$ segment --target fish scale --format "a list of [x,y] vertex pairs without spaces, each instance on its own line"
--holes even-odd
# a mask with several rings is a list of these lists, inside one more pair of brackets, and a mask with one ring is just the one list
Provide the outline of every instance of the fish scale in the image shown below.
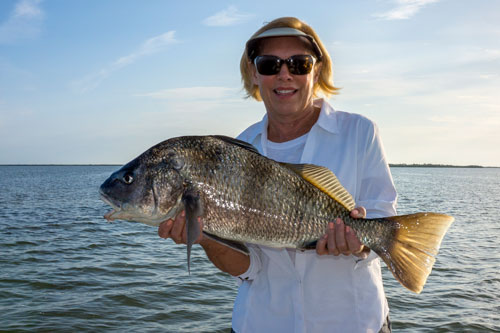
[[[254,240],[265,242],[267,246],[300,248],[305,244],[316,240],[325,233],[328,222],[336,216],[348,216],[348,211],[344,208],[343,214],[338,214],[340,210],[337,203],[295,173],[283,168],[278,164],[270,164],[266,158],[240,149],[233,149],[237,151],[226,152],[227,156],[234,156],[229,160],[224,160],[225,166],[228,170],[234,170],[239,168],[247,170],[244,177],[239,176],[242,172],[227,173],[234,177],[225,177],[223,185],[217,186],[222,179],[213,176],[212,170],[213,166],[206,168],[187,168],[185,177],[201,185],[199,189],[206,209],[202,218],[204,222],[204,231],[220,237],[244,242]],[[214,161],[214,151],[206,149],[202,150],[195,146],[191,146],[194,152],[190,154],[194,165],[200,164],[204,161]],[[222,191],[214,191],[213,188],[222,186]],[[297,211],[305,212],[299,217],[295,215]],[[252,165],[251,169],[245,166]],[[264,174],[268,177],[259,177]]]
[[302,249],[310,247],[325,234],[329,222],[340,218],[355,231],[361,242],[380,256],[400,283],[414,292],[420,292],[431,271],[442,240],[453,219],[448,215],[433,213],[420,213],[376,219],[355,219],[350,217],[350,212],[355,206],[354,201],[332,172],[323,167],[311,165],[297,165],[278,163],[259,154],[255,148],[245,142],[222,136],[189,136],[169,139],[151,148],[113,174],[101,185],[100,192],[103,199],[114,208],[105,216],[108,220],[119,219],[142,222],[151,225],[158,225],[162,221],[173,218],[182,210],[186,211],[188,266],[191,246],[199,235],[198,218],[203,221],[203,233],[226,245],[247,253],[246,243],[275,247],[284,247]]

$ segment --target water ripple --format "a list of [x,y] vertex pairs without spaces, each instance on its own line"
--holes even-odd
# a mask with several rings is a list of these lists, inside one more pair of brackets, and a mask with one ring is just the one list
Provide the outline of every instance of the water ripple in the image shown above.
[[[117,167],[28,167],[0,167],[0,242],[0,331],[32,332],[103,331],[137,332],[227,332],[230,327],[231,312],[237,286],[235,280],[213,267],[199,247],[193,248],[191,276],[187,272],[185,247],[160,239],[155,229],[141,224],[124,222],[106,223],[101,216],[109,209],[98,198],[97,187]],[[500,231],[498,199],[500,195],[500,169],[429,169],[395,168],[393,172],[399,195],[399,214],[421,211],[439,211],[454,215],[456,220],[444,240],[433,271],[422,293],[418,296],[401,287],[384,266],[383,278],[395,332],[500,332],[498,317],[500,310],[499,243]]]

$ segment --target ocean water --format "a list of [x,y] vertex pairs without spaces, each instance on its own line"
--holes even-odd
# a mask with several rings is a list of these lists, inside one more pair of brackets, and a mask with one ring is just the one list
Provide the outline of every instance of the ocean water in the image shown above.
[[[187,275],[185,247],[157,237],[157,229],[138,223],[122,222],[108,223],[101,217],[109,208],[98,198],[98,186],[118,167],[110,166],[0,166],[0,332],[63,332],[74,331],[99,332],[229,332],[232,306],[236,293],[236,282],[210,264],[199,247],[194,247],[191,276]],[[421,211],[445,212],[457,218],[444,240],[433,271],[422,293],[417,296],[400,286],[383,264],[384,283],[390,308],[394,332],[500,332],[500,204],[500,169],[392,168],[394,180],[399,193],[399,214]]]

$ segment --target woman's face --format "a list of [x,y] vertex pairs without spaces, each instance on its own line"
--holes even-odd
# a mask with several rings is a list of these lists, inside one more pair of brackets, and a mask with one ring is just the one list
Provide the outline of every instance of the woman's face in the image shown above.
[[[300,118],[304,112],[313,110],[313,89],[318,77],[318,72],[314,68],[309,74],[303,75],[294,75],[290,74],[287,65],[283,64],[279,73],[275,75],[262,75],[258,73],[254,65],[251,65],[253,83],[259,87],[260,94],[265,105],[269,117],[279,117],[283,119],[293,119]],[[282,59],[286,59],[294,55],[313,55],[306,44],[308,42],[297,37],[275,37],[265,39],[261,42],[259,55],[271,55],[276,56]]]

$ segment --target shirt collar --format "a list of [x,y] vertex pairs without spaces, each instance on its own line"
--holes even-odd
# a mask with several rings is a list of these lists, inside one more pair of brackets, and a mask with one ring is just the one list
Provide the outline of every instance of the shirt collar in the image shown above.
[[315,105],[321,105],[321,109],[319,117],[317,121],[314,126],[319,126],[325,130],[331,133],[335,134],[339,132],[338,127],[338,122],[337,115],[335,111],[331,105],[323,99],[318,99],[314,101]]
[[256,126],[254,131],[251,131],[247,141],[251,143],[254,142],[257,137],[257,136],[262,135],[266,137],[267,140],[267,131],[264,129],[268,129],[267,128],[268,123],[267,112],[263,117],[261,121],[254,126]]
[[[329,132],[334,134],[339,132],[338,127],[338,121],[336,113],[332,106],[327,102],[323,99],[317,99],[313,102],[315,106],[321,106],[321,109],[319,117],[317,121],[313,126],[311,130],[316,126],[318,126]],[[267,140],[267,134],[268,118],[266,113],[262,119],[257,125],[256,129],[249,138],[249,142],[253,142],[257,137],[259,135],[261,135],[263,139]]]

